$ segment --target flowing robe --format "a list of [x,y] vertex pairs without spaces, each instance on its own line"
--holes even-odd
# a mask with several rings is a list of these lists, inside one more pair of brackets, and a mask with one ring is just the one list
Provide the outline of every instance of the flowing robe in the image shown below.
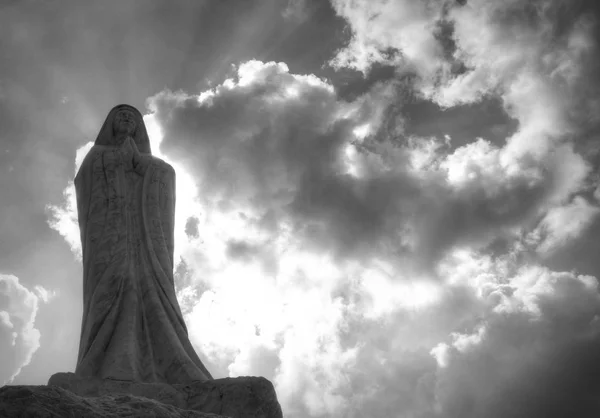
[[83,279],[84,309],[76,374],[129,381],[178,383],[212,379],[191,345],[174,289],[173,267],[175,190],[175,172],[169,164],[149,154],[143,154],[144,163],[134,167],[120,147],[95,145],[86,156],[75,178],[78,213],[83,255]]

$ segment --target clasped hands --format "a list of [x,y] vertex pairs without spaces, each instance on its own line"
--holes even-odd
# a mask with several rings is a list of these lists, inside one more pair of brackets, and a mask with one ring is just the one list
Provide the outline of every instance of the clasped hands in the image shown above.
[[148,165],[149,161],[147,156],[140,153],[134,140],[131,136],[127,136],[121,145],[120,149],[124,160],[126,164],[130,163],[133,170],[142,175],[144,174]]

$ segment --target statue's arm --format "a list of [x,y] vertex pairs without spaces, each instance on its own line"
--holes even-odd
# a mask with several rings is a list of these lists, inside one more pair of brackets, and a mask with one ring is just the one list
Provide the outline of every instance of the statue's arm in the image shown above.
[[[132,137],[128,137],[124,142],[120,149],[126,154],[125,158],[132,161],[132,165],[135,172],[142,176],[144,176],[149,166],[152,164],[153,158],[151,154],[145,154],[140,152]],[[131,155],[129,158],[129,152]]]
[[152,155],[148,154],[139,154],[139,155],[134,162],[134,169],[139,175],[144,176],[148,168],[152,163]]
[[175,170],[168,164],[162,161],[160,162],[166,166],[167,174],[166,185],[168,190],[166,202],[164,222],[166,226],[164,233],[168,252],[171,262],[171,268],[174,268],[174,238],[175,216],[176,194],[176,177]]

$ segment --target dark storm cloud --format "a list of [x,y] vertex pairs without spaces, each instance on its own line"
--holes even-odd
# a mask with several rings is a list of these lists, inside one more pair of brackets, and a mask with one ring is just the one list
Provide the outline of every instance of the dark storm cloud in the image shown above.
[[[422,96],[421,101],[404,103],[392,117],[402,121],[401,136],[420,134],[449,135],[450,149],[473,147],[468,143],[480,136],[491,141],[499,150],[499,162],[506,167],[509,159],[517,163],[521,169],[539,171],[538,179],[530,178],[522,192],[511,196],[500,193],[497,201],[473,197],[473,201],[459,200],[459,205],[466,204],[461,210],[448,209],[446,220],[462,226],[462,216],[490,225],[504,218],[503,226],[527,225],[553,206],[569,205],[571,197],[567,194],[547,205],[543,196],[577,172],[579,185],[572,184],[570,193],[588,193],[595,177],[584,178],[598,165],[598,153],[591,144],[598,138],[593,133],[598,125],[598,80],[595,75],[600,57],[597,38],[600,28],[591,3],[543,0],[521,2],[476,0],[457,8],[453,2],[438,3],[397,0],[391,2],[334,0],[333,4],[337,12],[346,19],[352,32],[351,42],[339,52],[334,62],[338,68],[351,67],[367,73],[378,64],[395,65],[398,76],[405,80],[407,72],[413,76],[412,94]],[[516,204],[513,198],[523,202],[523,210],[507,211],[502,216],[488,216],[487,204],[498,207]],[[572,163],[552,174],[546,171],[565,151]],[[383,52],[390,48],[398,49],[401,59],[387,57]],[[463,62],[464,68],[459,74],[453,71],[454,61]],[[410,18],[412,23],[398,27],[398,22]],[[565,141],[576,153],[561,149]],[[488,229],[474,227],[475,235]],[[438,106],[449,110],[440,113]]]
[[[406,147],[356,136],[356,129],[370,122],[375,131],[388,101],[394,98],[386,89],[374,90],[351,103],[340,102],[331,86],[311,76],[294,76],[284,66],[253,61],[239,67],[239,82],[230,80],[198,96],[167,92],[155,96],[150,102],[165,133],[161,149],[169,157],[184,164],[197,179],[201,198],[208,204],[226,211],[238,211],[261,225],[271,225],[268,233],[275,233],[284,225],[291,226],[297,239],[335,255],[369,257],[375,254],[398,257],[397,262],[431,271],[448,250],[457,245],[486,245],[496,238],[513,234],[533,221],[546,207],[574,192],[588,172],[586,164],[567,146],[558,149],[542,161],[512,158],[503,151],[482,139],[449,152],[435,139],[415,139]],[[345,119],[343,113],[355,115]]]
[[442,298],[434,305],[415,309],[399,310],[386,317],[370,319],[361,314],[360,305],[369,301],[349,301],[347,315],[341,335],[342,345],[349,348],[357,347],[358,351],[352,367],[347,372],[349,384],[341,389],[351,401],[346,413],[352,417],[367,416],[375,418],[383,418],[397,415],[401,416],[428,417],[444,416],[436,414],[436,362],[429,352],[438,342],[446,338],[449,332],[471,328],[478,323],[478,318],[484,314],[486,307],[477,297],[472,288],[458,286],[445,289]]
[[473,417],[485,415],[491,417],[559,417],[568,415],[590,417],[597,415],[600,411],[595,395],[600,385],[598,374],[600,363],[596,354],[600,346],[600,329],[598,325],[600,298],[596,279],[588,276],[576,276],[570,273],[552,273],[543,268],[522,269],[511,281],[512,285],[500,286],[488,293],[488,301],[493,309],[473,334],[455,334],[451,344],[434,350],[441,368],[437,373],[437,397],[446,417]]
[[[405,179],[392,176],[359,181],[344,173],[344,148],[353,136],[352,129],[361,121],[343,119],[339,116],[345,106],[338,102],[330,86],[310,76],[305,78],[293,76],[274,64],[253,63],[259,68],[259,75],[248,85],[229,87],[221,84],[201,104],[195,97],[166,93],[155,97],[152,102],[165,133],[162,149],[172,159],[183,162],[199,181],[201,197],[225,208],[234,208],[242,212],[249,206],[259,225],[272,224],[291,222],[297,236],[328,251],[345,254],[363,251],[383,234],[386,212],[390,211],[398,193],[411,187]],[[367,120],[377,105],[366,103],[362,118]],[[241,71],[250,71],[249,66]]]
[[363,298],[348,298],[340,336],[342,346],[356,350],[351,367],[346,368],[345,380],[335,389],[350,401],[343,412],[349,416],[383,418],[391,415],[424,417],[552,417],[573,416],[592,417],[600,412],[595,394],[600,384],[598,377],[599,362],[596,354],[600,346],[600,329],[599,325],[600,295],[596,278],[566,272],[558,273],[539,267],[525,267],[508,274],[503,261],[481,258],[461,261],[453,267],[446,267],[445,274],[465,283],[479,281],[479,290],[471,284],[445,287],[441,299],[435,304],[411,310],[399,310],[388,317],[369,319],[360,305],[371,303]]
[[[300,223],[304,223],[303,217],[332,218],[321,225],[337,236],[346,227],[354,225],[357,243],[374,226],[368,208],[347,189],[352,183],[343,174],[342,148],[351,134],[352,122],[335,119],[341,108],[329,86],[315,78],[297,79],[273,63],[260,68],[257,78],[246,85],[232,88],[222,85],[216,88],[213,95],[201,103],[192,96],[185,98],[176,94],[161,94],[153,99],[157,117],[165,132],[162,150],[170,157],[185,164],[199,179],[202,198],[244,212],[244,207],[251,206],[259,224],[262,218],[275,216],[280,222],[290,215]],[[333,213],[341,202],[347,208],[338,215]],[[319,225],[309,225],[317,235],[321,233]],[[339,226],[335,226],[336,218],[341,218]],[[262,62],[253,65],[262,67]],[[355,244],[348,242],[350,249]],[[335,242],[343,242],[336,237]]]

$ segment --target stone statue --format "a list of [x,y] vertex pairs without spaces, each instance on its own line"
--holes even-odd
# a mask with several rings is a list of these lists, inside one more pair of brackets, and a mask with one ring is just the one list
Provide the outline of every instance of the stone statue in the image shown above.
[[85,158],[75,178],[77,205],[83,257],[83,315],[78,359],[75,374],[81,377],[92,377],[139,382],[183,383],[213,379],[192,347],[174,289],[173,266],[175,190],[175,171],[169,164],[151,155],[150,144],[142,116],[138,110],[128,105],[118,105],[110,111],[93,146]]

